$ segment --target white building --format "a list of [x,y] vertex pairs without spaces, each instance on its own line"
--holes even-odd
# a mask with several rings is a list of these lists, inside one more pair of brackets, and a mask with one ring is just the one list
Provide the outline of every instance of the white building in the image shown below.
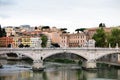
[[84,47],[95,47],[95,40],[93,39],[89,39],[91,40],[86,41],[84,45]]
[[30,47],[41,47],[42,39],[41,41],[40,37],[31,37],[30,40],[31,40],[31,44]]

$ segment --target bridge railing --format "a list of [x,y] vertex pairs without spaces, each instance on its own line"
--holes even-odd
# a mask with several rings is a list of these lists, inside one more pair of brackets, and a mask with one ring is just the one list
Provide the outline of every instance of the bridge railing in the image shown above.
[[39,49],[44,49],[42,50],[49,49],[57,49],[55,50],[60,49],[73,49],[86,50],[120,50],[119,48],[106,48],[94,47],[74,47],[62,48],[32,48],[28,47],[30,48],[0,48],[0,50],[18,50],[16,49],[21,50],[26,50]]

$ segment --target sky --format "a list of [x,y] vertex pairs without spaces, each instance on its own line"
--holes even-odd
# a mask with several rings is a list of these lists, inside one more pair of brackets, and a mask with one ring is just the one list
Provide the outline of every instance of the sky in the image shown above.
[[105,23],[107,27],[108,26],[119,26],[120,24],[120,0],[0,0],[0,23],[2,27],[7,26],[12,26],[27,25],[36,26],[40,26],[40,25],[53,27],[54,26],[58,28],[66,28],[69,30],[67,31],[73,32],[78,28],[85,28],[98,27],[99,23]]

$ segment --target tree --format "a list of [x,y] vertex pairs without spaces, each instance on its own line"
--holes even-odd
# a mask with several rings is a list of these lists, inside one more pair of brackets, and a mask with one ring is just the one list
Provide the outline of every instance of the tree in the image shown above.
[[0,24],[0,37],[5,37],[6,36],[6,32],[4,28],[2,29]]
[[30,45],[25,45],[25,47],[30,47]]
[[96,41],[95,46],[98,47],[106,47],[107,42],[106,41],[106,34],[103,28],[99,28],[101,29],[97,29],[96,33],[93,35],[93,39]]
[[21,48],[25,47],[24,46],[22,43],[17,47]]
[[120,47],[120,30],[116,28],[112,30],[111,33],[108,38],[108,41],[111,45],[111,47],[115,47],[117,42]]
[[61,46],[57,43],[52,43],[51,45],[54,47],[59,47]]
[[104,23],[100,23],[99,26],[100,27],[106,27]]
[[68,29],[67,28],[62,28],[59,30],[63,31]]
[[8,44],[9,49],[12,45],[10,44]]
[[66,29],[67,31],[67,28],[61,28],[60,31],[61,29],[62,33],[67,33]]
[[82,28],[74,30],[77,31],[78,34],[80,30],[82,33],[85,29],[86,28]]
[[35,30],[37,30],[37,27],[35,27]]
[[4,37],[6,37],[6,32],[4,28],[2,30],[3,35],[2,33],[3,38]]
[[50,29],[50,27],[48,26],[44,26],[40,29],[44,30],[42,29]]
[[2,29],[0,24],[0,37],[2,37]]
[[47,36],[42,34],[41,38],[42,42],[42,44],[41,42],[42,47],[46,47],[48,38],[47,37]]

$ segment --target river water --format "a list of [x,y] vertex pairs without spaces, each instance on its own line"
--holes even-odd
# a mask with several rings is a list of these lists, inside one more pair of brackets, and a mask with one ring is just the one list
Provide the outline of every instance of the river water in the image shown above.
[[33,72],[31,69],[32,63],[30,63],[23,61],[14,61],[0,60],[0,63],[1,61],[3,65],[4,64],[3,68],[1,69],[0,70],[0,80],[120,80],[120,69],[113,69],[115,68],[107,69],[103,69],[95,71],[86,71],[82,70],[80,66],[76,64],[65,64],[57,63],[47,62],[44,64],[46,68],[44,71],[38,72]]

